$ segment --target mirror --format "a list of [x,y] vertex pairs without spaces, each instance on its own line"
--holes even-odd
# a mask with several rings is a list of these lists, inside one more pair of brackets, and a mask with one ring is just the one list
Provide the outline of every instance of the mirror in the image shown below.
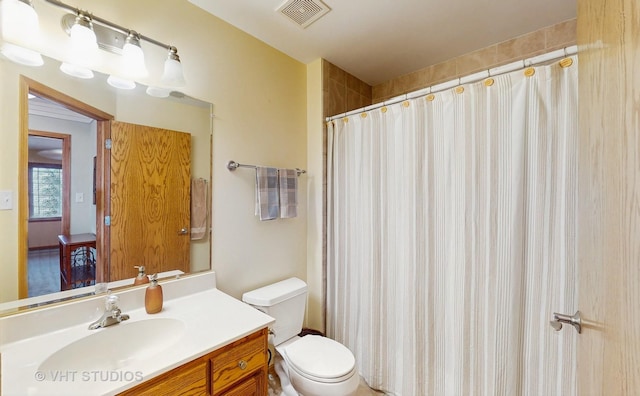
[[[106,83],[106,76],[97,72],[95,79],[83,80],[67,76],[59,71],[59,61],[45,57],[45,65],[37,68],[18,65],[0,57],[0,103],[2,110],[0,125],[5,134],[17,134],[7,141],[10,146],[14,137],[16,142],[28,140],[19,126],[26,123],[36,136],[39,132],[64,134],[57,125],[70,125],[68,120],[63,122],[54,115],[42,111],[38,114],[33,113],[25,120],[20,120],[21,107],[19,98],[24,87],[24,81],[31,82],[37,87],[26,87],[37,94],[41,86],[63,94],[117,121],[191,133],[191,179],[205,179],[211,186],[211,104],[174,92],[167,98],[156,98],[145,94],[145,87],[140,85],[134,90],[117,90]],[[74,147],[90,147],[92,143],[80,142],[80,138],[71,136],[71,183],[68,196],[70,209],[69,229],[71,233],[96,233],[96,222],[92,227],[85,225],[74,228],[74,213],[84,213],[83,216],[95,216],[98,224],[102,221],[99,205],[93,206],[93,186],[87,186],[87,175],[93,176],[92,162],[97,150],[100,132],[93,148],[89,148],[78,168],[74,170],[73,160],[80,157],[81,153],[74,153]],[[19,300],[18,296],[26,294],[24,290],[18,290],[19,274],[18,262],[12,263],[3,262],[0,272],[0,315],[3,307],[15,312],[15,307],[39,305],[53,301],[63,297],[93,292],[93,287],[75,289],[68,292],[46,295],[28,300]],[[189,272],[209,270],[211,253],[210,232],[206,232],[205,238],[189,241],[190,261]],[[8,252],[7,257],[28,257],[28,247],[27,238],[18,236],[15,252]],[[5,229],[15,229],[15,224],[0,215],[0,225]],[[50,241],[41,246],[32,246],[59,251],[56,241]],[[84,172],[82,184],[75,183],[73,176]],[[98,129],[96,120],[89,120],[89,129]],[[136,270],[132,267],[138,263],[132,262],[130,278],[136,277]],[[207,208],[211,208],[210,187],[207,196]],[[18,206],[27,204],[17,201],[12,212],[18,212]],[[209,212],[206,229],[210,229],[211,217]],[[30,236],[37,225],[29,224]],[[28,173],[26,169],[14,173],[24,175]],[[100,164],[97,160],[97,173],[100,173]],[[18,201],[20,197],[17,193],[12,196]],[[44,100],[36,98],[35,103]],[[109,286],[119,286],[117,282]]]

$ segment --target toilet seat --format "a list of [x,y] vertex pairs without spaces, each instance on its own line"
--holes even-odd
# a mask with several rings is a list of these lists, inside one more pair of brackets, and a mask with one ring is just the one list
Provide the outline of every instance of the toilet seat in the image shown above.
[[354,375],[355,371],[355,359],[350,350],[343,345],[329,338],[316,335],[307,335],[287,345],[283,349],[282,353],[290,368],[294,370],[300,375],[316,382],[329,383],[342,382]]

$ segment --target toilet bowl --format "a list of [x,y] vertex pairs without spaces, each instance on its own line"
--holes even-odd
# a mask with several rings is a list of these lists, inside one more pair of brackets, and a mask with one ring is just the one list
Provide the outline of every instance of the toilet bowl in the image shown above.
[[[275,318],[275,323],[272,327],[274,347],[281,360],[276,360],[276,370],[281,378],[284,393],[288,396],[298,394],[305,396],[348,396],[355,395],[360,381],[353,354],[347,347],[332,339],[317,335],[298,336],[302,328],[307,290],[306,284],[298,278],[289,279],[248,292],[243,294],[243,301]],[[293,389],[287,390],[289,383]]]
[[276,350],[283,359],[283,367],[293,388],[300,394],[307,396],[342,395],[354,395],[359,384],[359,376],[356,370],[355,359],[350,350],[338,342],[328,338],[316,335],[308,335],[303,337],[295,337],[282,344],[275,346]]

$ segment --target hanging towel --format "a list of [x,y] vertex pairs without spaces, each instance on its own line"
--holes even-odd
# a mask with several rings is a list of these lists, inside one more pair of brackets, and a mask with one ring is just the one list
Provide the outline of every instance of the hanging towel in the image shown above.
[[205,237],[207,229],[208,212],[207,207],[207,181],[201,178],[199,179],[193,179],[191,182],[191,240],[199,240]]
[[280,218],[292,218],[297,216],[297,207],[298,203],[297,194],[298,175],[296,170],[292,169],[278,169],[279,179],[280,210]]
[[278,181],[278,171],[276,168],[256,167],[256,215],[259,216],[260,220],[268,220],[277,219],[279,212]]

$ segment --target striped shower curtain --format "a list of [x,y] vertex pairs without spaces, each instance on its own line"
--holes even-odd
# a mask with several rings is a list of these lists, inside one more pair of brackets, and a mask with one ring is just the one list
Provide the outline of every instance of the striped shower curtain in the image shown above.
[[570,67],[556,63],[518,71],[328,122],[328,170],[327,333],[353,350],[359,371],[370,386],[394,395],[487,395],[576,395],[576,333],[570,325],[556,333],[549,324],[553,312],[574,314],[576,307],[576,246],[577,58]]

